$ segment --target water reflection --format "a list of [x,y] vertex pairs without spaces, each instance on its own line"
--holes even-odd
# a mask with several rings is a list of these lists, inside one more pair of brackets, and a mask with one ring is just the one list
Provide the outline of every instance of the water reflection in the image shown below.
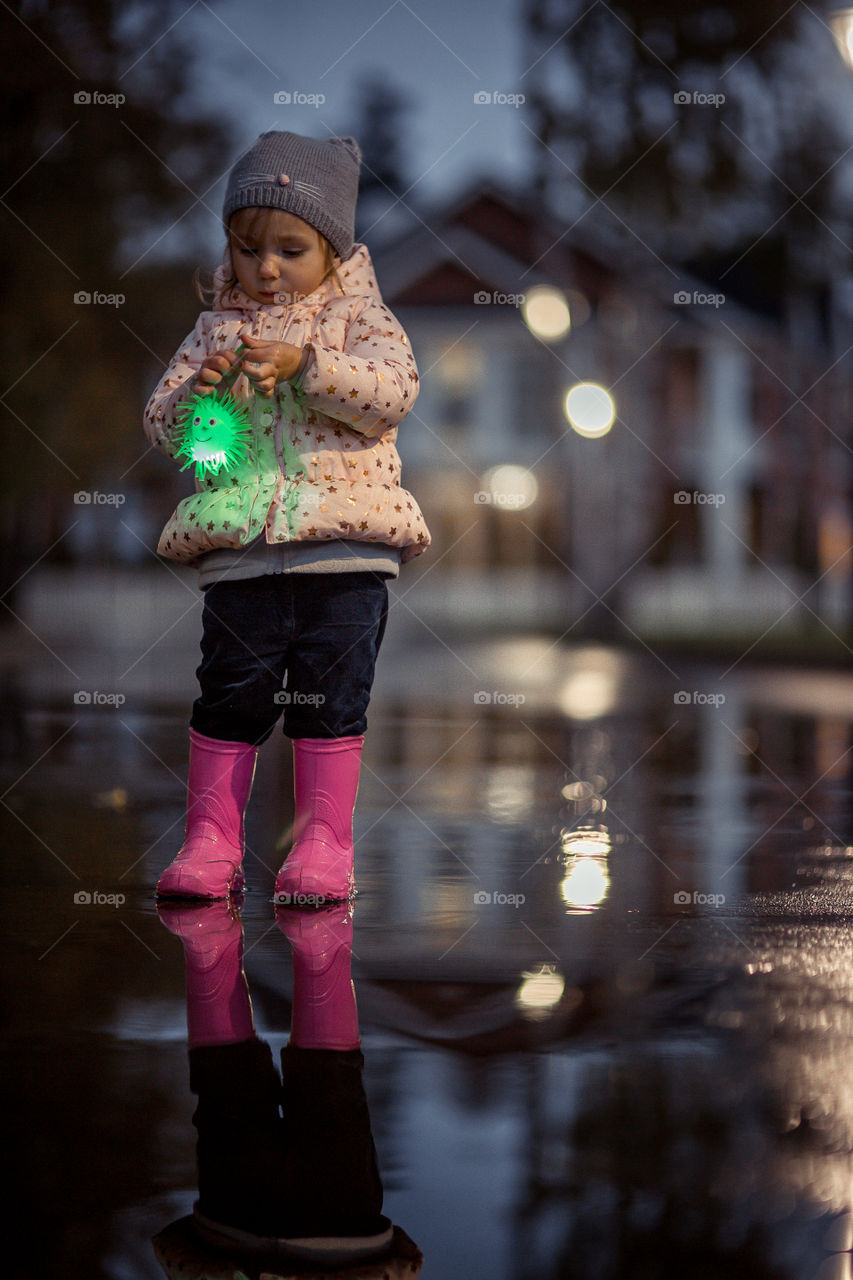
[[[604,825],[598,827],[584,826],[561,832],[561,861],[566,872],[559,888],[569,912],[593,910],[607,898],[610,881],[608,858],[611,850],[609,832]],[[578,788],[590,784],[576,784]],[[601,800],[599,805],[603,807],[606,802]]]
[[847,925],[775,926],[767,920],[737,920],[727,932],[703,927],[687,947],[653,950],[646,981],[620,991],[614,982],[595,1018],[530,1063],[526,1084],[525,1170],[516,1200],[515,1277],[553,1276],[575,1280],[688,1276],[774,1280],[849,1280],[853,1226],[850,1159],[853,1148],[853,1094],[850,941]]
[[[547,703],[460,705],[419,694],[376,707],[357,813],[359,1025],[368,1042],[370,1119],[382,1162],[382,1213],[404,1223],[426,1254],[422,1275],[447,1280],[482,1272],[501,1280],[677,1276],[849,1280],[853,1233],[853,972],[850,929],[853,907],[850,680],[811,673],[746,675],[724,704],[673,702],[672,692],[638,678],[627,661],[605,716],[567,718]],[[302,1033],[281,968],[292,961],[296,986],[339,974],[329,951],[314,973],[312,937],[281,932],[266,902],[292,818],[283,743],[270,743],[250,821],[249,895],[237,920],[200,908],[206,931],[188,917],[170,936],[156,917],[150,890],[183,815],[183,738],[176,715],[36,705],[22,699],[17,731],[4,739],[2,827],[6,841],[5,970],[11,1016],[12,1161],[22,1187],[55,1225],[32,1242],[29,1275],[156,1275],[150,1237],[162,1223],[189,1213],[191,1180],[180,1135],[186,1127],[183,988],[178,964],[184,947],[194,1000],[187,1006],[193,1061],[247,1055],[240,1068],[259,1110],[284,1089],[278,1053],[263,1055],[239,957],[246,923],[248,975],[258,1018],[308,1036],[324,1010],[316,1006]],[[201,1249],[192,1216],[160,1237],[191,1274],[187,1240]],[[65,1161],[45,1156],[44,1097],[51,1097],[50,1142],[74,1156],[78,1184],[69,1192]],[[220,1255],[207,1240],[192,1265],[216,1273]],[[683,677],[683,688],[712,689],[711,677]],[[349,1055],[346,1038],[321,1052]]]
[[532,1020],[545,1020],[560,1002],[565,990],[565,980],[553,964],[545,963],[535,969],[523,971],[521,981],[514,1000],[523,1015]]
[[319,912],[276,910],[276,923],[292,950],[293,996],[290,1036],[281,1053],[281,1076],[274,1064],[270,1045],[258,1037],[242,960],[244,941],[239,905],[232,901],[202,905],[157,904],[161,921],[184,944],[190,1088],[198,1100],[194,1116],[199,1193],[192,1216],[171,1224],[153,1240],[156,1257],[167,1277],[206,1276],[243,1276],[312,1275],[370,1278],[419,1275],[423,1259],[414,1243],[382,1213],[383,1191],[363,1081],[364,1064],[351,971],[352,909],[346,905]]

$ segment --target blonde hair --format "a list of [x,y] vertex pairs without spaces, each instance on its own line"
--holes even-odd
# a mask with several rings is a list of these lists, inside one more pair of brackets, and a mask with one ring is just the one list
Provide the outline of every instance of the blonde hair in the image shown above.
[[[233,268],[233,258],[230,251],[240,237],[233,229],[234,220],[242,214],[248,214],[243,231],[245,235],[251,234],[261,236],[265,234],[270,219],[277,214],[278,210],[264,206],[238,210],[229,218],[226,246],[231,267],[231,271],[224,283],[225,293],[239,283]],[[204,304],[214,305],[219,291],[214,281],[213,272],[197,267],[192,278],[197,295]],[[331,277],[342,295],[345,291],[337,269],[340,260],[332,245],[320,232],[313,228],[318,236],[325,255],[326,271],[320,283]]]

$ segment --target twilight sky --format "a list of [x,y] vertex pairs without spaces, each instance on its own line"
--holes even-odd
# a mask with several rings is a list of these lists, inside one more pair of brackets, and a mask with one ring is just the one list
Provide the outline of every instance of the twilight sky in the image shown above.
[[[412,96],[413,107],[407,117],[409,146],[408,167],[417,197],[432,204],[453,193],[477,172],[493,173],[520,181],[526,170],[525,152],[532,139],[522,123],[520,110],[509,102],[476,103],[476,93],[511,95],[524,93],[527,66],[520,35],[519,0],[367,0],[356,5],[339,0],[299,5],[273,0],[226,0],[209,9],[204,3],[194,4],[176,24],[184,38],[191,30],[193,42],[205,50],[192,81],[192,98],[225,107],[232,114],[247,145],[264,129],[287,129],[320,137],[356,131],[355,110],[358,83],[365,75],[378,76]],[[218,208],[223,186],[212,189],[207,201]],[[275,103],[275,93],[291,94],[290,104]],[[294,101],[299,94],[313,100]]]

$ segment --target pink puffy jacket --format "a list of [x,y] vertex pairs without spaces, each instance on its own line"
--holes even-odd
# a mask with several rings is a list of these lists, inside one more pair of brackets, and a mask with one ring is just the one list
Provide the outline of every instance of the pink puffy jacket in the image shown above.
[[301,383],[305,403],[299,404],[289,383],[280,383],[272,400],[254,395],[244,374],[237,377],[231,392],[246,403],[252,419],[252,442],[244,461],[195,483],[196,492],[181,501],[162,532],[157,551],[166,558],[191,565],[204,552],[223,547],[242,547],[263,532],[268,543],[339,538],[399,546],[403,563],[419,554],[430,544],[430,535],[418,504],[400,484],[400,460],[395,444],[398,424],[411,409],[418,392],[418,374],[405,332],[381,299],[367,247],[356,243],[352,254],[337,270],[346,291],[342,296],[330,279],[313,293],[288,307],[254,302],[237,286],[225,291],[226,265],[214,272],[215,310],[201,312],[192,333],[181,344],[143,413],[145,433],[153,444],[174,459],[180,443],[174,415],[207,353],[236,347],[243,333],[314,348]]

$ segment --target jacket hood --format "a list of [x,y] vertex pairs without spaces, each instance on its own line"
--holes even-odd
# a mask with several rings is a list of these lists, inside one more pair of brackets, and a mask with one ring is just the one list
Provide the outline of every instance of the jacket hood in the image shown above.
[[[227,283],[232,274],[229,249],[226,245],[222,262],[215,270],[213,281],[215,293],[213,304],[214,310],[231,310],[252,313],[262,309],[270,316],[284,315],[288,309],[287,305],[261,303],[248,296],[238,284],[228,288]],[[337,269],[346,296],[362,296],[371,295],[381,299],[370,254],[365,244],[356,242],[350,257],[343,261]],[[341,294],[333,278],[327,277],[315,291],[303,298],[300,305],[321,306]]]

